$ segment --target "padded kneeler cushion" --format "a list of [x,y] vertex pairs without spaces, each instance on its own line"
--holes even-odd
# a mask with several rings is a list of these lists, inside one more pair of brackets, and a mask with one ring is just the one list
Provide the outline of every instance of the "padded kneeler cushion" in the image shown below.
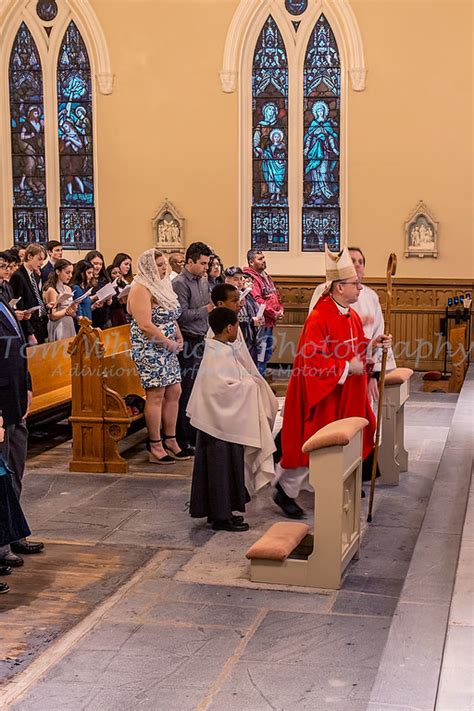
[[319,430],[305,442],[302,448],[302,453],[308,453],[320,449],[333,446],[346,446],[357,433],[369,424],[367,419],[359,417],[351,417],[335,421],[327,425]]
[[388,386],[393,385],[398,385],[404,383],[412,377],[414,370],[407,368],[395,368],[394,370],[390,371],[385,375],[384,384]]
[[246,557],[249,559],[260,559],[278,561],[284,561],[288,556],[307,534],[309,530],[309,526],[305,523],[289,522],[280,522],[272,525],[266,533],[247,550]]

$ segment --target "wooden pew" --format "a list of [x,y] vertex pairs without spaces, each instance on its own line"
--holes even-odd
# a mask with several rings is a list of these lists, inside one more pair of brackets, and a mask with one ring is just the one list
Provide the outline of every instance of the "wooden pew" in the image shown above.
[[143,414],[130,415],[124,400],[127,394],[144,395],[135,366],[130,355],[129,325],[106,330],[94,329],[88,319],[82,317],[78,334],[70,345],[72,385],[72,411],[70,420],[73,431],[73,456],[69,466],[70,471],[128,473],[128,463],[118,452],[118,443],[126,435],[131,423],[144,421]]
[[33,398],[29,413],[29,421],[40,419],[46,421],[57,420],[60,415],[68,416],[72,397],[71,376],[71,365],[68,350],[72,337],[54,342],[28,347],[26,351],[28,366],[32,381]]
[[362,440],[363,430],[368,423],[367,419],[355,417],[336,421],[319,430],[304,444],[303,451],[310,453],[310,482],[314,490],[315,500],[315,521],[314,536],[308,533],[306,524],[283,522],[275,525],[246,552],[250,562],[250,577],[252,581],[311,587],[336,589],[340,588],[343,573],[352,558],[358,557],[360,544],[360,510],[362,467]]

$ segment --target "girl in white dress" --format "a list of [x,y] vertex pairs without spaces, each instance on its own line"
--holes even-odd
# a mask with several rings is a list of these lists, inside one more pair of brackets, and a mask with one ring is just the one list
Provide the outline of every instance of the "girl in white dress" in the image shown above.
[[72,278],[73,270],[73,266],[71,262],[65,259],[61,259],[56,262],[54,269],[50,274],[44,286],[43,297],[44,301],[48,308],[49,315],[48,326],[48,338],[49,342],[56,341],[75,336],[74,318],[78,306],[72,305],[73,297],[72,291],[68,284]]

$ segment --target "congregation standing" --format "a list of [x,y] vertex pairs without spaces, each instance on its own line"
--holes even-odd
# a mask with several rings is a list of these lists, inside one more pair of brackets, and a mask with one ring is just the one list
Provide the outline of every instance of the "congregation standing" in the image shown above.
[[[304,327],[289,384],[283,419],[280,460],[274,468],[275,443],[272,432],[279,404],[264,377],[273,350],[273,329],[285,313],[280,295],[268,271],[264,253],[249,249],[246,266],[224,266],[219,256],[204,242],[193,242],[184,253],[165,254],[152,247],[137,259],[135,276],[131,256],[120,252],[107,267],[103,255],[94,249],[75,264],[64,258],[60,242],[52,241],[45,246],[34,244],[0,253],[0,328],[19,348],[70,337],[78,331],[80,317],[87,317],[97,329],[129,324],[131,352],[145,394],[144,413],[148,433],[147,448],[150,461],[160,466],[194,458],[190,511],[193,518],[207,517],[214,530],[247,531],[243,514],[251,495],[271,480],[274,486],[274,501],[289,518],[301,518],[304,514],[295,499],[307,483],[307,458],[300,453],[303,441],[327,423],[349,415],[364,415],[370,423],[364,434],[364,459],[373,451],[374,419],[369,396],[376,397],[376,377],[367,364],[367,355],[390,346],[390,338],[382,333],[383,322],[377,297],[367,289],[357,315],[356,305],[362,289],[365,259],[358,247],[335,256],[326,249],[327,282],[316,290],[309,316]],[[44,544],[28,542],[29,529],[20,506],[21,480],[26,459],[26,417],[32,389],[24,355],[20,364],[10,364],[10,372],[0,382],[0,395],[6,403],[5,442],[0,454],[0,502],[12,513],[9,521],[0,531],[0,574],[23,562],[19,553],[39,553]],[[350,351],[342,356],[327,352],[327,332],[332,343],[351,343]],[[312,366],[317,377],[307,377],[307,367]],[[313,346],[310,358],[305,352],[306,345]],[[3,398],[7,388],[11,389],[9,398]],[[15,486],[6,484],[9,475]]]

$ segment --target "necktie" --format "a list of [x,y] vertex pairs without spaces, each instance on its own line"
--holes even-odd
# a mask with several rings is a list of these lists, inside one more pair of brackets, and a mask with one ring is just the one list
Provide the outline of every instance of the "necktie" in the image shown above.
[[4,314],[4,315],[13,327],[18,336],[21,337],[21,335],[19,327],[15,317],[11,314],[8,308],[0,301],[0,312]]
[[41,307],[39,312],[42,317],[46,314],[46,309],[43,301],[41,297],[34,273],[31,271],[30,278],[33,290],[37,303]]

